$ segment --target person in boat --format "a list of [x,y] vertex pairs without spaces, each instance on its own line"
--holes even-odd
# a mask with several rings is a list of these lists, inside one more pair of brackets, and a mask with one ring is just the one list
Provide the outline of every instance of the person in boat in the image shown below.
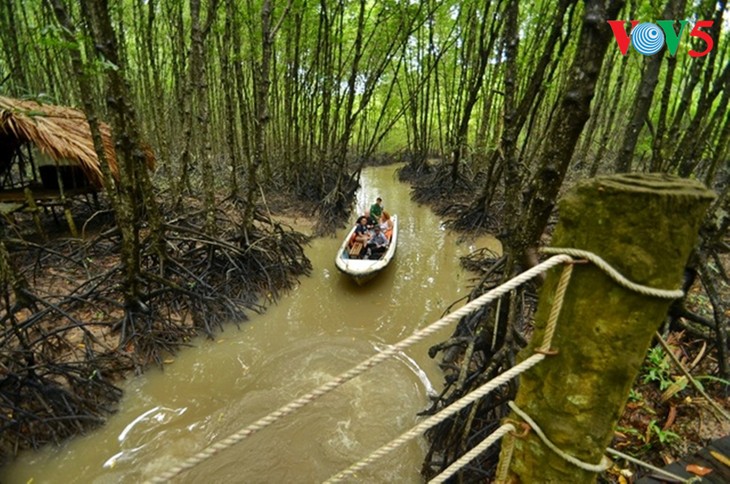
[[362,215],[357,220],[355,229],[349,242],[348,252],[351,256],[360,257],[366,252],[366,245],[370,238],[369,231],[367,227],[368,221],[368,217]]
[[387,249],[389,242],[380,227],[380,225],[374,225],[374,232],[367,244],[366,256],[371,259],[379,259]]
[[383,210],[382,214],[380,218],[380,228],[383,233],[388,240],[390,240],[392,235],[393,227],[393,222],[390,215],[387,211]]
[[382,214],[383,209],[382,204],[382,199],[379,197],[377,197],[375,203],[371,205],[368,215],[370,223],[373,226],[379,223],[379,220]]
[[365,246],[369,240],[370,236],[369,231],[367,227],[369,221],[367,216],[362,216],[358,218],[358,219],[353,238],[352,243],[359,242]]

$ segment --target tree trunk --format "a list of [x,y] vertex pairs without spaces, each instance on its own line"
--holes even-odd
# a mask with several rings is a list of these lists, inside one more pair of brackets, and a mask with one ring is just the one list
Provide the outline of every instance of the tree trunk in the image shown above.
[[[630,120],[626,128],[622,145],[617,158],[616,167],[616,172],[631,172],[633,156],[640,133],[649,113],[659,76],[664,55],[667,49],[663,48],[659,54],[645,57],[645,68],[636,95]],[[685,8],[686,0],[668,0],[661,18],[668,20],[678,18]]]
[[107,3],[103,0],[99,1],[85,0],[82,4],[90,20],[97,55],[116,66],[116,69],[107,69],[108,85],[107,105],[111,116],[112,131],[115,139],[120,178],[120,195],[116,213],[118,223],[122,236],[122,257],[125,267],[125,301],[130,308],[138,303],[142,294],[140,286],[140,230],[144,221],[149,220],[153,245],[161,258],[164,253],[163,244],[162,217],[152,190],[152,186],[148,176],[146,160],[141,146],[139,130],[134,109],[131,103],[130,89],[124,76],[124,66],[120,61],[115,34],[112,26]]
[[[261,56],[260,61],[254,63],[254,75],[255,105],[256,115],[254,125],[254,139],[253,154],[248,173],[246,204],[244,216],[244,226],[248,229],[252,228],[258,184],[257,172],[261,165],[265,163],[267,154],[265,144],[265,138],[266,126],[269,120],[269,108],[268,103],[270,83],[270,70],[273,52],[273,43],[277,28],[272,25],[273,5],[273,0],[264,0],[261,11]],[[282,15],[287,15],[285,11]]]
[[[672,300],[643,295],[620,286],[594,264],[575,266],[551,345],[558,352],[522,375],[516,404],[535,421],[554,444],[568,454],[590,464],[598,464],[613,436],[613,432],[655,332],[665,319]],[[561,201],[560,220],[553,241],[553,246],[586,250],[597,254],[631,281],[654,288],[672,290],[680,287],[685,265],[697,239],[697,233],[713,195],[698,182],[664,175],[637,175],[603,177],[580,183]],[[596,474],[576,467],[548,448],[533,431],[523,439],[515,439],[509,478],[522,482],[595,482]],[[541,292],[532,341],[520,354],[520,359],[527,359],[541,344],[558,279],[558,270],[552,270]]]
[[659,118],[656,124],[657,125],[652,144],[652,157],[650,167],[650,171],[655,172],[663,171],[662,168],[664,164],[663,150],[664,142],[664,135],[666,131],[670,98],[674,92],[672,86],[677,64],[676,57],[671,57],[667,59],[667,68],[660,106]]
[[604,8],[604,3],[598,0],[587,0],[582,27],[568,81],[557,112],[548,130],[547,139],[551,141],[546,144],[541,155],[541,165],[530,189],[531,197],[523,216],[523,228],[516,252],[522,252],[528,246],[537,243],[546,226],[564,179],[578,139],[590,114],[590,104],[594,94],[596,81],[600,72],[605,54],[612,36],[606,20],[615,17],[623,6],[623,0],[615,0],[608,2],[608,9]]
[[[476,49],[473,60],[469,59],[470,55],[465,55],[467,62],[474,62],[462,89],[466,89],[466,97],[456,129],[452,151],[451,182],[455,187],[459,174],[459,166],[466,153],[468,141],[468,132],[473,110],[476,103],[483,84],[484,75],[489,59],[489,55],[492,51],[496,36],[488,34],[486,27],[487,22],[482,20],[476,40]],[[489,19],[490,2],[485,2],[483,11],[480,19]],[[517,3],[515,0],[509,3]],[[475,8],[474,17],[477,13]],[[498,18],[493,15],[493,19]],[[490,31],[494,31],[494,27]]]
[[614,125],[615,116],[619,111],[619,107],[621,99],[620,94],[622,90],[629,58],[628,56],[623,56],[621,60],[621,64],[616,82],[610,98],[615,101],[608,110],[609,112],[608,117],[604,124],[600,138],[600,142],[591,165],[589,175],[594,178],[598,173],[607,150]]

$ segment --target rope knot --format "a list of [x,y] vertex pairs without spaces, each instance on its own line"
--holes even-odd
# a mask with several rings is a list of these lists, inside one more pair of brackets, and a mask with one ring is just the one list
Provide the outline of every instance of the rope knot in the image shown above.
[[[516,428],[509,434],[516,438],[523,439],[527,437],[531,430],[531,427],[526,422],[522,422],[512,419],[508,418],[504,420],[504,424],[511,424]],[[519,428],[522,430],[518,433],[515,429]]]

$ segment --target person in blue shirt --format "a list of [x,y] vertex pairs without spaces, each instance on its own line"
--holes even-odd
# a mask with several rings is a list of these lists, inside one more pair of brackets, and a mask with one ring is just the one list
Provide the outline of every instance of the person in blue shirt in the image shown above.
[[366,255],[371,259],[380,259],[388,247],[388,240],[383,233],[378,224],[373,227],[374,232],[367,244],[367,250]]

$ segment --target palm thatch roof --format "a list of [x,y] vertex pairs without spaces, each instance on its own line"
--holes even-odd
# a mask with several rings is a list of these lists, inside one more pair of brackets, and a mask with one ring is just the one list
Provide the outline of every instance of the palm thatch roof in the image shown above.
[[[0,137],[10,137],[17,141],[17,146],[29,142],[34,143],[40,151],[56,161],[66,160],[79,165],[90,182],[100,189],[103,185],[103,177],[86,116],[83,112],[74,108],[44,104],[28,100],[21,100],[0,96]],[[104,123],[100,123],[100,127],[105,153],[112,174],[117,180],[119,175],[118,166],[110,127]],[[154,156],[148,147],[143,147],[149,168],[154,167]]]

